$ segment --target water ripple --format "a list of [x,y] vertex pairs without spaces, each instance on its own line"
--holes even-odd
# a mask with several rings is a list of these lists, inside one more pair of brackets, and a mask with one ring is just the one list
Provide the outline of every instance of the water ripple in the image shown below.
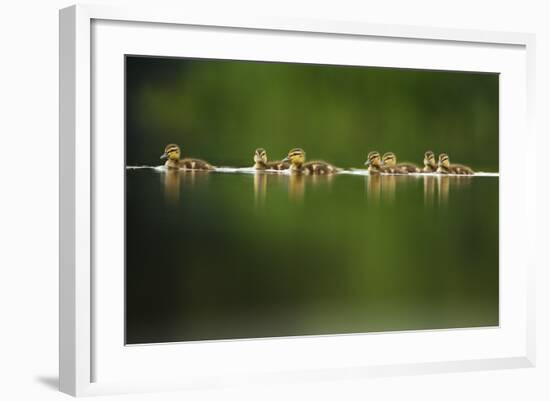
[[[257,170],[253,167],[235,167],[224,166],[220,167],[215,167],[213,171],[220,173],[233,173],[254,174],[259,172],[264,173],[272,173],[282,175],[290,175],[290,170],[274,170],[270,169],[266,170]],[[436,173],[420,173],[398,174],[389,174],[385,173],[381,175],[411,176],[422,177],[431,176],[435,177],[448,176],[454,176],[465,177],[465,175],[453,174],[446,174],[444,175]],[[353,175],[366,176],[370,175],[367,169],[344,169],[335,174]],[[156,166],[139,165],[141,166],[126,166],[126,170],[135,170],[148,169],[162,172],[167,170],[163,165]],[[499,172],[475,172],[473,176],[484,177],[499,177]],[[181,170],[184,171],[189,172],[192,170]]]

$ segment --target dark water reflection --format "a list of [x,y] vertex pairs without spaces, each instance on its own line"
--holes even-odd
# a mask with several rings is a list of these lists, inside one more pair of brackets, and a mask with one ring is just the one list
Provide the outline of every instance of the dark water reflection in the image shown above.
[[140,170],[127,170],[127,343],[135,343],[345,333],[378,331],[488,326],[498,325],[498,177],[404,176],[289,176],[270,173],[242,174]]

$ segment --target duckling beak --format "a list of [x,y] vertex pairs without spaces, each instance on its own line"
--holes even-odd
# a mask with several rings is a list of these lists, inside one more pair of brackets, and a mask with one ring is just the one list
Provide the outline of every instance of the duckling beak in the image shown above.
[[286,157],[281,161],[284,162],[290,162],[290,158],[288,156]]
[[166,153],[164,153],[160,156],[160,160],[166,160],[168,157]]
[[368,161],[365,161],[364,165],[369,166],[370,166],[371,162],[370,164],[370,160],[366,160]]

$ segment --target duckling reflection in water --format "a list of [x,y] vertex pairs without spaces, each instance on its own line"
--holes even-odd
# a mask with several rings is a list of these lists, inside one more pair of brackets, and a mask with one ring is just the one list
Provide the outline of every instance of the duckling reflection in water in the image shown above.
[[255,149],[254,158],[254,168],[258,170],[265,170],[269,169],[278,170],[285,170],[290,167],[290,163],[283,161],[268,161],[267,154],[266,150],[262,148]]
[[382,165],[386,168],[386,172],[397,174],[401,174],[416,173],[420,172],[420,168],[414,164],[406,162],[404,163],[397,163],[396,155],[392,152],[388,152],[383,155],[382,160]]
[[449,196],[450,180],[453,177],[443,176],[438,176],[437,178],[438,196],[439,203],[447,204]]
[[291,199],[300,201],[303,200],[305,189],[305,185],[304,178],[302,174],[292,174],[289,178],[288,184],[289,186],[289,196]]
[[437,165],[435,157],[435,154],[431,151],[426,151],[424,155],[424,167],[422,171],[425,173],[433,173],[437,171]]
[[369,200],[377,203],[380,201],[381,183],[381,176],[378,174],[371,174],[369,177],[365,177],[367,197]]
[[455,188],[458,190],[463,187],[471,185],[471,179],[467,176],[451,176],[442,174],[437,176],[425,175],[423,177],[424,201],[425,205],[430,206],[434,205],[434,200],[437,198],[439,204],[447,204],[449,197],[451,187]]
[[178,145],[172,144],[168,144],[165,149],[163,155],[160,156],[161,160],[166,160],[165,165],[167,169],[197,170],[209,171],[216,169],[206,161],[200,159],[188,158],[180,159],[181,155],[181,151]]
[[399,181],[407,180],[407,177],[389,174],[385,175],[377,174],[373,174],[368,177],[365,177],[366,183],[367,198],[372,201],[377,202],[382,198],[384,202],[392,203],[395,199],[396,189]]
[[424,175],[423,177],[424,205],[428,205],[430,206],[434,204],[435,190],[436,180],[438,177],[428,175]]
[[254,191],[255,201],[256,205],[260,205],[265,203],[266,194],[267,188],[267,180],[270,175],[266,174],[258,173],[260,174],[254,174]]
[[295,174],[314,175],[321,175],[332,174],[337,172],[340,170],[338,168],[330,164],[323,161],[317,161],[305,162],[305,152],[300,148],[295,148],[290,150],[287,156],[282,162],[290,162],[290,171]]
[[[396,183],[398,178],[394,175],[386,175],[381,177],[380,176],[381,182],[381,191],[383,198],[385,202],[393,203],[395,199]],[[407,178],[405,177],[398,177],[401,178]]]
[[164,172],[163,183],[164,184],[165,196],[168,201],[172,203],[176,203],[179,201],[180,191],[180,176],[177,170],[170,169]]
[[189,170],[183,173],[175,169],[168,169],[162,173],[163,179],[165,198],[172,203],[178,203],[182,189],[187,189],[195,187],[198,181],[199,186],[209,179],[209,171]]
[[449,156],[443,152],[439,157],[437,172],[441,174],[450,174],[469,175],[473,175],[474,171],[470,167],[458,164],[450,164]]

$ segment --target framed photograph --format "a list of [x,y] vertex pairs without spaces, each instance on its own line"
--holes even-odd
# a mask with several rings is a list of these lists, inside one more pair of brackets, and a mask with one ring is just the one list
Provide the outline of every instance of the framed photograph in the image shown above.
[[535,361],[533,272],[534,178],[527,173],[529,155],[536,142],[531,128],[534,78],[534,36],[527,34],[377,25],[354,22],[277,19],[229,20],[222,17],[161,12],[154,9],[117,9],[101,6],[74,6],[60,11],[60,390],[73,395],[202,388],[253,383],[268,383],[534,366]]

